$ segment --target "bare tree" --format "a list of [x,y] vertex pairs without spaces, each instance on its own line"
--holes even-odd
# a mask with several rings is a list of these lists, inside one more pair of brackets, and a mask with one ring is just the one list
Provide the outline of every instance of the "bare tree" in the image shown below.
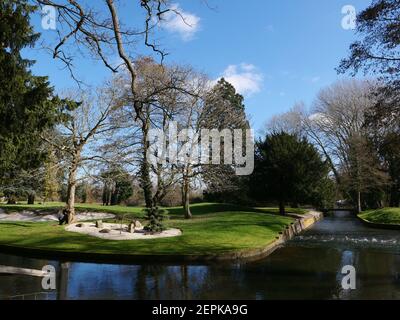
[[[191,186],[197,178],[201,183],[211,185],[220,191],[230,189],[237,180],[235,171],[241,164],[236,163],[237,149],[235,142],[246,142],[244,146],[240,145],[240,153],[248,152],[252,155],[254,150],[248,150],[249,130],[249,124],[246,116],[242,97],[229,82],[222,79],[214,86],[210,86],[209,82],[205,79],[198,79],[196,83],[203,95],[189,98],[180,118],[179,125],[182,128],[178,153],[180,162],[179,166],[181,173],[182,202],[186,218],[191,218],[190,203],[190,196]],[[240,130],[240,139],[236,135]],[[233,153],[235,153],[235,161],[233,161]],[[233,141],[237,138],[242,141]]]
[[[361,194],[372,188],[387,183],[381,169],[373,159],[377,157],[376,150],[372,151],[368,143],[368,135],[365,128],[365,118],[367,113],[376,103],[375,89],[376,83],[367,81],[355,80],[342,80],[320,91],[310,111],[297,107],[282,115],[274,118],[269,124],[270,130],[278,129],[306,137],[316,145],[329,163],[338,185],[347,190],[347,194],[352,192],[357,194],[357,207],[361,208]],[[371,176],[366,177],[368,171]],[[348,181],[351,177],[352,182]]]
[[304,117],[307,112],[306,108],[303,102],[299,102],[301,103],[297,103],[287,112],[273,116],[264,126],[264,131],[260,132],[264,136],[269,133],[274,133],[285,132],[299,136],[303,136],[306,135],[304,124]]
[[[120,2],[112,0],[93,1],[81,0],[31,0],[41,7],[50,6],[57,10],[57,32],[58,36],[55,44],[47,44],[46,47],[52,52],[53,58],[61,60],[71,73],[74,79],[79,80],[75,77],[74,62],[78,53],[83,55],[90,54],[95,59],[99,60],[110,70],[116,74],[122,65],[116,65],[112,61],[115,51],[121,59],[121,63],[132,76],[132,84],[136,78],[131,57],[137,56],[138,48],[142,42],[150,51],[160,55],[162,59],[167,55],[152,39],[155,28],[161,23],[166,14],[176,14],[184,20],[184,16],[167,0],[137,0],[130,3],[126,1]],[[119,12],[126,9],[127,5],[131,5],[130,9],[142,13],[144,18],[136,23],[121,20]]]
[[[58,12],[58,18],[63,27],[63,32],[59,32],[59,41],[52,49],[53,57],[61,60],[71,72],[72,77],[78,81],[73,72],[73,56],[67,44],[73,44],[84,51],[93,55],[114,73],[121,69],[125,71],[129,85],[129,100],[134,112],[135,123],[139,126],[143,134],[142,145],[146,145],[146,133],[150,127],[150,120],[147,115],[149,111],[149,95],[141,92],[139,69],[134,63],[138,56],[138,41],[142,42],[151,52],[161,56],[161,63],[167,54],[164,50],[160,49],[156,43],[151,40],[153,31],[162,21],[166,14],[176,14],[185,22],[185,18],[169,0],[140,0],[133,3],[135,8],[143,12],[145,18],[134,28],[128,28],[126,23],[120,18],[120,9],[114,0],[104,0],[97,6],[90,6],[85,0],[34,0],[41,5],[49,5],[55,7]],[[144,163],[141,169],[141,178],[147,207],[153,207],[152,186],[150,176],[150,167]],[[122,65],[114,66],[109,59],[114,56],[116,51]],[[143,148],[142,153],[143,158],[147,158],[147,148]],[[99,10],[105,4],[105,10]]]
[[[138,173],[146,204],[149,208],[157,206],[171,188],[180,182],[182,193],[182,202],[186,217],[191,218],[189,205],[191,187],[195,181],[201,183],[202,174],[207,166],[199,162],[198,154],[194,155],[196,148],[200,141],[199,136],[202,129],[230,130],[242,128],[244,123],[248,126],[241,98],[237,110],[232,107],[233,103],[225,97],[226,93],[213,91],[208,78],[188,67],[169,65],[160,66],[151,59],[146,57],[136,60],[134,64],[137,76],[135,86],[136,96],[142,103],[138,118],[134,104],[137,100],[132,98],[129,86],[129,76],[121,76],[121,87],[126,88],[124,95],[124,104],[112,117],[117,131],[112,142],[103,148],[105,152],[105,157],[113,159],[125,166],[130,166]],[[149,133],[157,129],[163,136],[163,147],[176,148],[176,157],[165,153],[165,148],[153,148],[154,145]],[[165,135],[169,135],[174,124],[177,137],[177,142],[170,141],[170,136],[166,140]],[[214,170],[214,176],[228,172],[220,167],[221,170]],[[238,99],[236,93],[231,95],[231,99]],[[148,161],[152,158],[163,159],[160,161]]]
[[[54,59],[60,60],[70,72],[71,76],[79,83],[83,83],[76,75],[74,68],[74,60],[78,54],[85,56],[89,55],[102,62],[105,67],[114,73],[124,69],[129,76],[129,85],[137,119],[146,122],[140,115],[144,103],[137,94],[136,89],[137,71],[133,62],[139,57],[139,49],[142,45],[156,55],[160,56],[162,62],[167,54],[152,40],[154,32],[167,14],[175,14],[185,22],[185,18],[169,0],[138,0],[131,2],[127,1],[120,3],[113,0],[105,0],[93,2],[85,0],[31,0],[40,6],[51,6],[57,10],[57,20],[60,25],[57,32],[58,38],[55,44],[45,44],[46,48],[50,50]],[[131,10],[135,10],[143,14],[144,18],[135,24],[133,19],[126,21],[120,18],[121,6],[132,6]],[[116,53],[121,62],[116,65],[113,61]]]
[[339,166],[349,168],[349,149],[350,139],[356,135],[362,135],[364,121],[366,111],[375,103],[372,94],[374,88],[374,84],[367,81],[353,80],[342,80],[325,89],[321,90],[318,95],[310,114],[303,118],[306,130],[309,137],[321,150],[331,165],[332,170],[338,183],[340,184],[340,176],[337,169]]
[[345,188],[351,193],[355,194],[357,211],[358,212],[362,212],[362,195],[371,192],[384,188],[389,185],[389,177],[380,163],[377,153],[372,144],[367,137],[360,134],[352,136],[349,140],[348,157],[348,167],[342,168],[342,186]]
[[78,179],[83,177],[78,177],[79,170],[83,168],[86,163],[96,160],[100,157],[94,153],[100,136],[109,132],[112,128],[108,120],[110,115],[118,106],[118,97],[112,86],[108,85],[98,89],[92,94],[87,94],[80,91],[71,91],[66,96],[68,102],[64,111],[62,124],[57,127],[58,134],[55,135],[51,132],[42,135],[42,139],[52,147],[63,153],[65,164],[68,168],[66,209],[68,220],[68,224],[73,223],[75,219],[75,193]]
[[[186,105],[187,97],[198,95],[197,90],[188,84],[192,82],[195,73],[191,68],[173,65],[159,65],[152,58],[144,57],[135,61],[134,64],[137,76],[135,86],[136,96],[134,100],[131,95],[129,74],[125,73],[119,77],[120,87],[125,88],[123,93],[124,99],[124,105],[113,115],[112,120],[116,129],[113,141],[103,148],[106,156],[116,162],[137,172],[144,195],[146,207],[153,207],[158,205],[165,196],[168,190],[177,182],[176,167],[169,163],[151,163],[147,161],[154,151],[150,149],[149,133],[152,128],[167,132],[170,123],[179,115]],[[135,106],[138,98],[143,103],[138,114]]]
[[[361,212],[363,207],[362,204],[362,194],[370,192],[374,192],[389,185],[389,176],[380,163],[376,149],[374,149],[372,143],[364,133],[361,135],[355,135],[350,139],[349,148],[349,159],[350,165],[344,172],[343,183],[347,188],[349,190],[356,193],[357,212]],[[381,206],[381,203],[376,205]]]

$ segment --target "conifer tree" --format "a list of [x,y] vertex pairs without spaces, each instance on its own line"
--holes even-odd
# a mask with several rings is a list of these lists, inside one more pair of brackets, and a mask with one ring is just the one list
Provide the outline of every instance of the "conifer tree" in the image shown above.
[[40,147],[40,135],[41,131],[53,125],[57,118],[57,111],[60,100],[53,97],[53,90],[50,86],[47,77],[34,76],[30,68],[35,62],[22,57],[21,53],[24,48],[33,47],[38,39],[40,34],[35,33],[30,22],[30,14],[37,8],[22,0],[3,0],[0,4],[0,139],[0,187],[12,186],[20,171],[38,168],[46,157],[46,150]]

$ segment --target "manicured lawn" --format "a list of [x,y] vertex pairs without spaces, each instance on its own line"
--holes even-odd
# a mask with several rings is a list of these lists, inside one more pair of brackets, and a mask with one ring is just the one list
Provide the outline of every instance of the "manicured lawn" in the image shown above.
[[[255,210],[262,212],[274,214],[279,214],[279,208],[267,207],[263,207],[265,208],[255,208]],[[299,208],[286,208],[286,213],[301,214],[305,214],[309,211],[307,209]]]
[[[279,214],[279,209],[270,207],[266,208],[251,208],[228,204],[208,203],[197,204],[191,205],[191,211],[195,216],[199,216],[211,213],[229,211],[251,211],[275,214]],[[127,218],[142,218],[144,215],[142,207],[130,207],[122,205],[110,206],[104,206],[100,204],[90,203],[77,203],[75,207],[77,211],[88,211],[112,213],[118,215],[122,215]],[[65,203],[59,202],[50,202],[43,204],[39,204],[29,205],[24,203],[20,203],[15,205],[0,204],[0,209],[9,212],[27,210],[34,210],[42,212],[56,212],[65,206]],[[183,210],[181,206],[175,207],[164,208],[172,218],[179,218],[183,216]],[[307,210],[299,208],[286,208],[287,212],[290,213],[305,214]]]
[[[0,222],[0,244],[51,250],[115,254],[150,255],[199,255],[232,252],[253,248],[262,248],[273,241],[280,231],[294,220],[289,217],[283,217],[265,212],[277,212],[276,208],[252,209],[244,209],[230,205],[214,204],[200,204],[191,206],[194,217],[191,221],[182,219],[182,212],[180,208],[169,208],[172,218],[167,222],[169,226],[181,229],[183,233],[181,237],[147,240],[121,241],[109,241],[75,233],[67,232],[60,226],[53,222],[40,223],[22,222]],[[130,212],[133,216],[140,212],[141,208],[133,208],[123,207],[123,212]],[[117,212],[120,208],[113,207]]]
[[369,222],[375,223],[386,224],[395,224],[400,225],[400,208],[382,208],[384,209],[373,210],[367,211],[360,214],[359,217]]

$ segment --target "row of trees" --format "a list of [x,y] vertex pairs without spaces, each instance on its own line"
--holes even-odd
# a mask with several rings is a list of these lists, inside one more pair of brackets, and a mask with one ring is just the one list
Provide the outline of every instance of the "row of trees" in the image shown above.
[[338,71],[343,73],[351,69],[354,74],[362,70],[379,76],[375,80],[346,80],[340,81],[320,91],[312,106],[308,109],[301,103],[296,105],[288,112],[277,116],[267,123],[266,131],[284,131],[309,140],[324,157],[329,165],[339,191],[343,197],[350,199],[357,209],[380,207],[386,205],[396,207],[400,206],[400,127],[399,88],[400,60],[398,35],[400,31],[400,2],[396,0],[374,0],[370,6],[360,13],[357,19],[357,30],[362,39],[352,44],[350,57],[341,62]]
[[312,107],[308,110],[304,105],[298,104],[288,112],[273,118],[266,126],[268,131],[283,130],[299,137],[307,139],[316,147],[326,160],[336,184],[344,197],[352,199],[353,204],[361,211],[361,207],[381,206],[382,192],[389,182],[389,178],[385,171],[384,164],[380,161],[380,157],[370,138],[372,131],[366,124],[366,114],[375,104],[374,92],[377,84],[366,81],[344,80],[320,91]]
[[400,0],[374,0],[370,6],[359,14],[357,18],[357,31],[361,38],[350,46],[350,56],[342,61],[338,69],[341,73],[351,70],[354,76],[359,71],[369,72],[377,76],[377,83],[373,89],[372,95],[368,96],[373,104],[364,112],[365,120],[363,126],[364,131],[363,140],[366,149],[371,151],[371,156],[364,157],[367,168],[360,166],[362,171],[379,166],[384,172],[384,176],[374,168],[374,175],[375,183],[371,185],[371,179],[366,172],[364,179],[357,181],[358,191],[363,191],[363,186],[367,186],[368,192],[374,194],[373,198],[383,198],[391,206],[396,207],[400,206],[400,173],[399,169],[400,151],[399,145],[400,135],[400,55],[398,35],[400,34]]
[[[32,63],[21,58],[21,49],[33,45],[40,35],[34,33],[29,21],[31,13],[36,9],[25,1],[14,1],[8,0],[2,3],[6,27],[2,30],[3,58],[7,63],[1,63],[1,68],[9,68],[3,72],[2,81],[8,85],[3,86],[1,110],[3,116],[1,152],[1,188],[9,203],[13,203],[18,195],[29,190],[30,203],[34,201],[34,193],[41,193],[44,199],[51,199],[61,189],[60,185],[66,184],[65,193],[66,209],[69,223],[74,222],[77,188],[86,179],[103,181],[103,203],[107,205],[120,203],[131,196],[133,180],[138,180],[142,189],[146,207],[151,208],[157,207],[169,191],[179,185],[186,217],[190,218],[189,198],[192,185],[200,182],[202,176],[207,176],[210,183],[217,179],[210,166],[191,161],[190,154],[202,128],[218,129],[222,128],[235,129],[249,128],[242,97],[223,78],[215,85],[204,75],[186,66],[159,64],[151,57],[130,58],[124,51],[123,42],[119,37],[128,36],[127,31],[123,32],[119,29],[115,8],[112,1],[107,1],[112,18],[115,43],[124,65],[112,78],[96,88],[89,88],[70,90],[61,94],[62,98],[55,96],[46,79],[32,76],[29,69]],[[155,164],[147,160],[151,155],[156,156],[149,138],[149,131],[154,128],[166,131],[173,122],[181,132],[186,132],[177,145],[178,153],[187,158],[177,163],[169,162]],[[86,34],[94,25],[92,14],[86,16],[81,12],[84,23],[73,32]],[[79,6],[76,1],[65,7],[51,1],[39,1],[40,4],[51,4],[63,12],[67,9],[75,14]],[[228,181],[221,176],[229,177],[234,174],[231,167],[220,165],[218,179]],[[60,48],[70,37],[66,37],[55,50],[62,57]],[[99,33],[92,31],[91,36],[98,37]]]
[[[231,130],[249,128],[242,96],[236,92],[234,87],[223,79],[216,84],[189,66],[161,64],[149,56],[139,56],[135,45],[140,39],[146,48],[163,59],[166,54],[150,39],[155,26],[171,8],[168,0],[138,1],[140,10],[144,10],[146,18],[139,31],[126,28],[119,16],[118,8],[112,0],[105,0],[102,12],[84,1],[6,0],[1,3],[0,38],[2,45],[0,53],[0,175],[2,192],[11,204],[23,192],[33,203],[35,193],[41,193],[44,199],[52,199],[63,184],[69,224],[74,221],[76,189],[86,181],[101,181],[103,185],[102,199],[104,205],[121,203],[131,195],[133,182],[137,182],[142,190],[145,204],[156,221],[157,208],[170,191],[179,187],[186,218],[190,218],[190,191],[195,185],[207,190],[207,197],[224,201],[239,200],[243,201],[268,200],[279,202],[282,214],[286,204],[311,203],[324,206],[331,197],[334,182],[342,196],[352,199],[357,208],[381,206],[385,202],[398,207],[400,199],[399,149],[399,64],[397,35],[399,4],[397,0],[378,0],[358,16],[358,31],[366,36],[363,41],[352,44],[350,57],[341,63],[339,70],[370,68],[383,76],[373,81],[341,81],[321,91],[312,107],[308,110],[300,104],[287,113],[277,116],[267,124],[267,136],[256,144],[255,171],[251,177],[236,177],[234,165],[198,163],[191,158],[202,129]],[[57,10],[60,26],[58,43],[53,46],[53,57],[62,61],[78,84],[83,86],[73,69],[74,53],[89,54],[113,72],[113,76],[97,88],[86,87],[55,95],[46,78],[33,76],[29,70],[33,62],[22,58],[21,50],[34,45],[39,36],[30,25],[30,16],[39,8],[33,5],[51,5]],[[165,133],[175,125],[180,134],[176,149],[181,161],[150,162],[151,157],[160,157],[150,138],[149,132],[155,128]],[[122,63],[115,67],[108,59],[116,53]],[[219,158],[226,158],[225,147],[229,141],[224,137]]]
[[[374,80],[342,80],[320,91],[313,104],[308,108],[302,103],[298,103],[288,112],[276,116],[266,124],[264,138],[257,143],[255,172],[249,182],[252,198],[264,201],[269,199],[279,202],[282,213],[286,202],[295,205],[300,202],[326,207],[336,198],[346,199],[359,211],[368,208],[387,206],[398,207],[400,203],[400,77],[400,61],[398,36],[400,32],[400,0],[373,0],[371,5],[357,16],[357,32],[361,39],[350,46],[350,56],[342,61],[337,69],[339,73],[351,72],[354,77],[360,70],[373,75]],[[247,190],[242,188],[242,193]]]

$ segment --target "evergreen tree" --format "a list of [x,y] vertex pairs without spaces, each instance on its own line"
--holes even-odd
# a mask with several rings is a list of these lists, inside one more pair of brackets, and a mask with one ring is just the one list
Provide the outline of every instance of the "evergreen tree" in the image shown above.
[[261,201],[270,200],[279,202],[280,214],[285,215],[285,205],[289,203],[310,203],[321,202],[321,199],[317,198],[317,190],[321,189],[321,185],[327,177],[329,169],[327,165],[321,158],[315,147],[305,140],[289,134],[283,133],[276,133],[266,136],[265,141],[258,141],[256,145],[255,164],[255,170],[252,176],[252,195]]
[[167,229],[164,223],[164,220],[168,217],[165,210],[163,210],[157,207],[151,207],[153,208],[148,208],[144,209],[145,213],[145,218],[148,222],[148,223],[144,228],[144,230],[153,233],[158,233],[163,231]]
[[[201,126],[208,129],[217,129],[221,132],[226,129],[231,130],[232,137],[234,134],[234,129],[243,129],[243,141],[245,141],[245,130],[250,129],[250,125],[247,119],[244,102],[244,97],[236,91],[234,86],[222,77],[206,97]],[[248,200],[246,196],[247,192],[248,180],[247,176],[236,176],[234,166],[225,164],[218,165],[205,165],[202,169],[202,177],[208,189],[204,193],[205,197],[214,201],[220,202],[239,203],[244,203]],[[221,141],[221,159],[224,159],[224,151],[225,143],[225,139]],[[234,144],[232,144],[232,150],[234,150]]]
[[58,198],[58,193],[60,190],[60,170],[57,165],[59,160],[56,154],[56,150],[51,150],[48,152],[48,156],[44,164],[43,185],[42,189],[43,197],[43,202],[49,201],[53,201]]
[[133,194],[132,179],[128,172],[120,166],[117,165],[110,168],[106,171],[101,174],[101,177],[103,181],[103,196],[102,194],[103,205],[116,205],[120,204],[124,201],[128,200]]
[[23,0],[5,0],[0,2],[0,128],[0,181],[4,184],[11,186],[21,170],[31,170],[40,166],[45,157],[46,153],[40,146],[40,132],[56,123],[58,106],[60,101],[56,98],[52,98],[52,90],[46,77],[33,76],[30,69],[34,62],[21,56],[21,52],[24,48],[33,47],[39,36],[31,26],[29,16],[36,8]]

